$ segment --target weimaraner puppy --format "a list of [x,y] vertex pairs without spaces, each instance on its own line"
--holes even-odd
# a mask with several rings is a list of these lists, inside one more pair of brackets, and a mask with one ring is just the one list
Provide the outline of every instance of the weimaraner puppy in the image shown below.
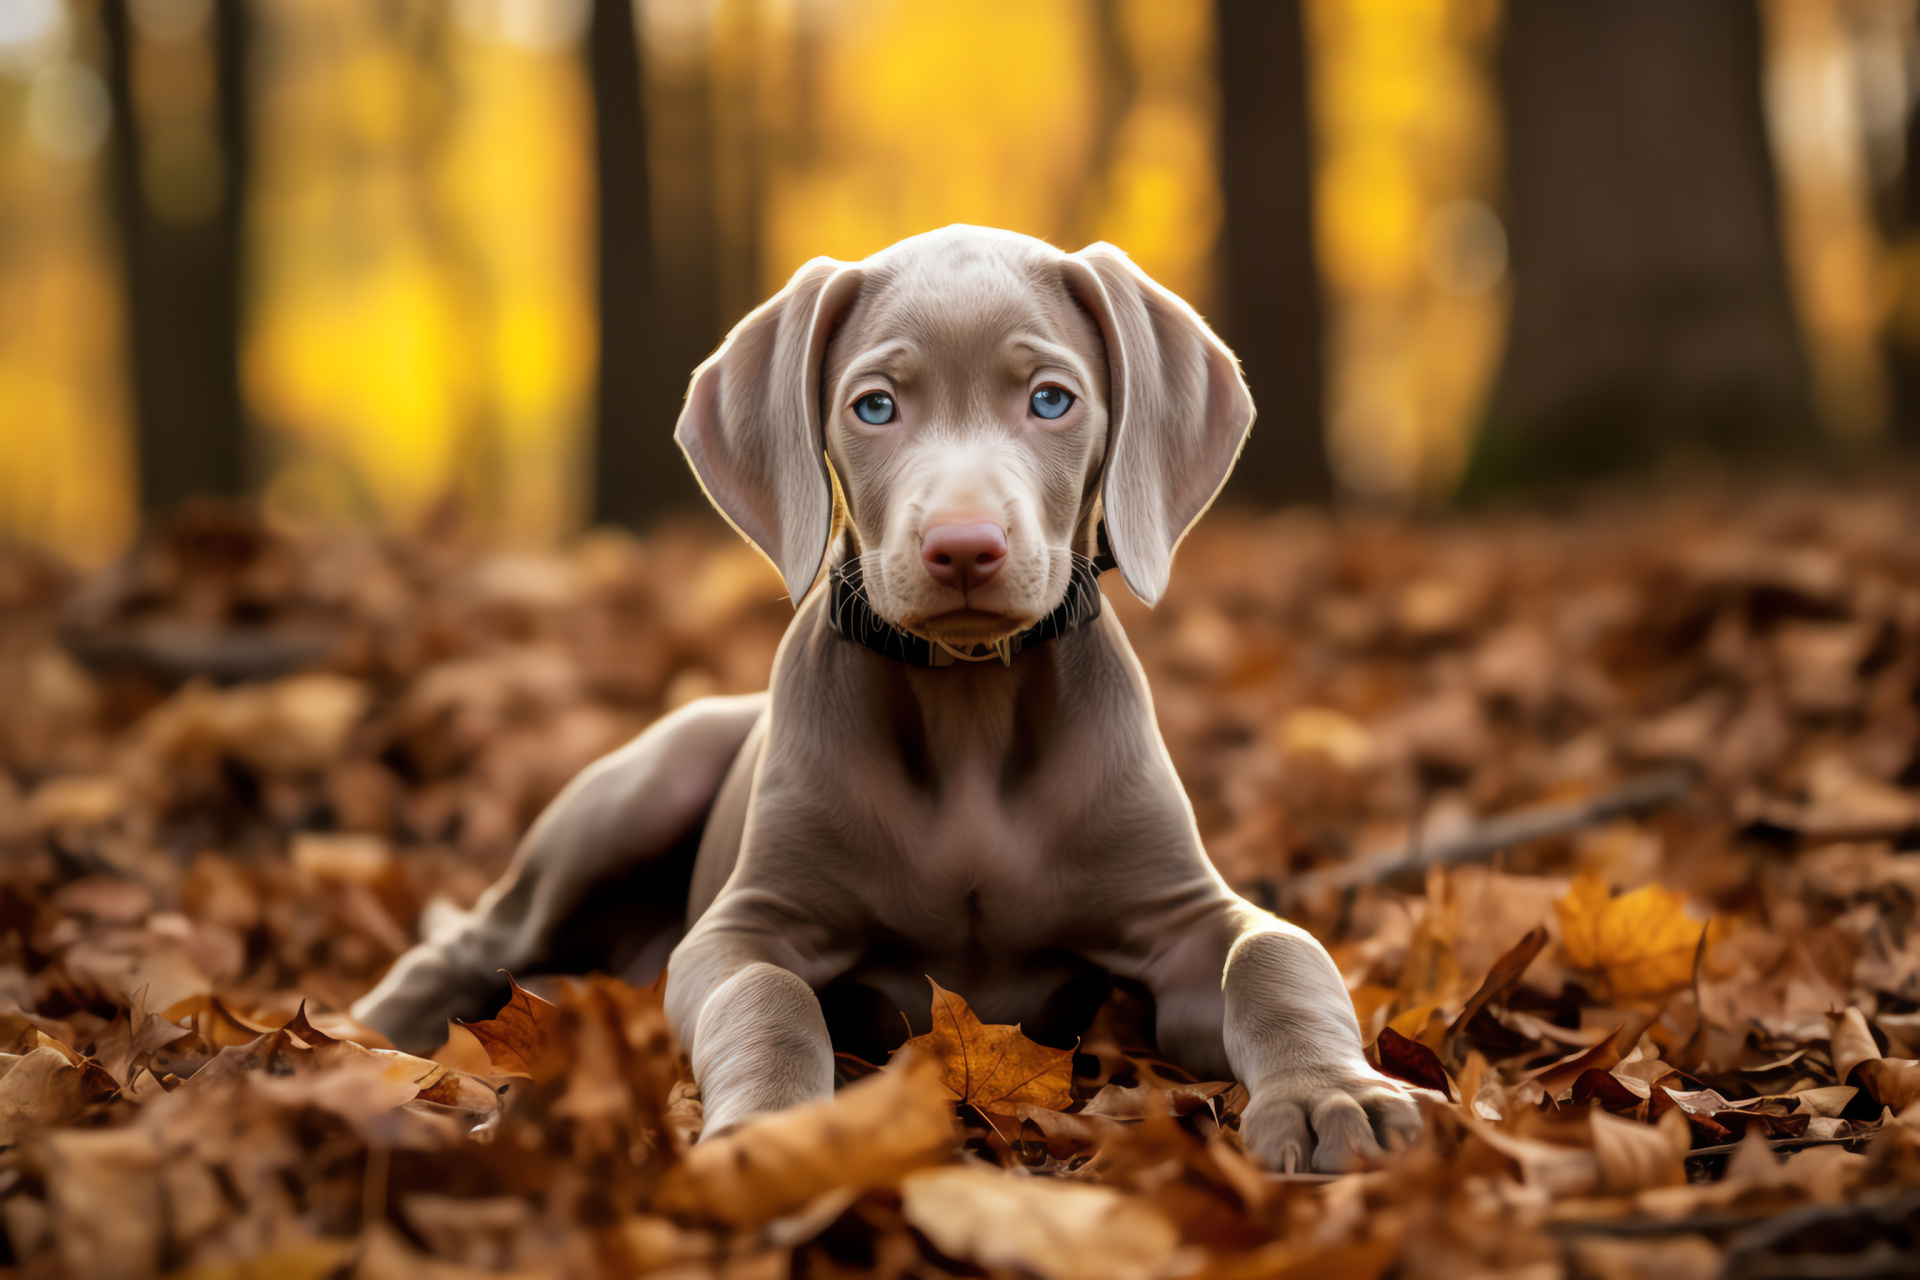
[[1107,244],[1070,254],[1013,233],[957,226],[908,239],[859,263],[814,259],[696,370],[675,436],[715,505],[781,572],[797,606],[765,695],[693,702],[582,773],[537,821],[505,876],[476,905],[408,953],[353,1012],[406,1047],[437,1044],[449,1015],[483,1013],[503,971],[599,967],[648,981],[667,963],[666,1007],[704,1096],[707,1134],[832,1092],[835,1042],[873,1054],[927,1019],[927,975],[966,997],[981,1017],[1070,1043],[1111,980],[1151,993],[1160,1051],[1203,1078],[1237,1077],[1251,1092],[1240,1132],[1256,1156],[1275,1169],[1340,1170],[1416,1133],[1419,1112],[1404,1088],[1370,1068],[1341,974],[1313,937],[1236,897],[1210,863],[1156,722],[1146,677],[1096,583],[1108,565],[1149,605],[1163,594],[1176,546],[1225,481],[1254,415],[1234,357],[1192,310]]

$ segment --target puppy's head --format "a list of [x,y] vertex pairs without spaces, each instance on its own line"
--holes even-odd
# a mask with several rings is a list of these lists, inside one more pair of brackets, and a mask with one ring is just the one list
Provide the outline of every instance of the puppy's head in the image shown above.
[[801,268],[782,292],[746,318],[696,374],[675,435],[713,502],[780,569],[797,604],[819,575],[838,517],[847,521],[862,555],[869,604],[882,618],[925,637],[958,645],[996,641],[1032,625],[1063,601],[1074,555],[1089,553],[1100,519],[1128,587],[1150,605],[1164,592],[1174,547],[1221,487],[1252,421],[1253,408],[1232,356],[1193,311],[1105,244],[1069,255],[1028,237],[970,227],[953,227],[906,240],[856,265],[819,258]]

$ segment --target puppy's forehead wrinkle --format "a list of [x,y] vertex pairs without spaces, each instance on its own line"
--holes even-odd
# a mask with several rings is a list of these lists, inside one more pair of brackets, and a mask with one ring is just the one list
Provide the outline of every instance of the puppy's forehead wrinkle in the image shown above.
[[1080,327],[1097,338],[1097,331],[1067,289],[1058,264],[1040,256],[1045,246],[952,237],[940,243],[920,243],[912,253],[882,253],[882,262],[872,267],[860,300],[834,345],[873,335],[903,335],[917,340],[924,356],[975,358],[1024,335],[1071,343]]
[[860,378],[875,374],[885,375],[898,380],[911,375],[924,360],[915,343],[904,337],[897,337],[878,346],[850,353],[845,356],[846,372],[839,374],[835,381],[849,377]]

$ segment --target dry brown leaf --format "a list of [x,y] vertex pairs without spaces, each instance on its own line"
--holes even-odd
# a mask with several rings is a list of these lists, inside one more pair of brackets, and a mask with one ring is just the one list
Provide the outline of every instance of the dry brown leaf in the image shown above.
[[204,994],[189,997],[173,1004],[162,1012],[161,1018],[177,1024],[185,1021],[209,1050],[249,1045],[276,1029],[241,1016],[216,996]]
[[1616,1116],[1597,1106],[1591,1112],[1593,1152],[1601,1167],[1605,1189],[1610,1193],[1625,1194],[1656,1187],[1679,1185],[1686,1181],[1684,1156],[1691,1143],[1690,1129],[1678,1108],[1668,1111],[1653,1125]]
[[1009,1272],[1056,1280],[1151,1280],[1164,1274],[1180,1239],[1174,1225],[1152,1207],[1110,1188],[1049,1179],[1017,1177],[986,1168],[961,1166],[926,1170],[907,1177],[900,1186],[905,1220],[925,1235],[943,1255],[999,1273]]
[[1461,1034],[1477,1014],[1489,1004],[1505,996],[1520,980],[1529,966],[1546,944],[1548,933],[1543,925],[1536,925],[1496,960],[1479,986],[1469,998],[1460,1013],[1448,1027],[1442,1049],[1442,1057],[1457,1062]]
[[1605,998],[1633,1001],[1661,997],[1690,983],[1694,960],[1705,926],[1684,916],[1682,897],[1655,883],[1615,899],[1597,876],[1578,876],[1567,896],[1556,904],[1568,960],[1575,967],[1595,972],[1599,981],[1595,992]]
[[1862,1085],[1872,1099],[1883,1107],[1892,1109],[1896,1114],[1904,1111],[1920,1099],[1920,1061],[1876,1058],[1860,1063],[1856,1069]]
[[1783,1161],[1755,1126],[1740,1142],[1718,1181],[1651,1189],[1636,1197],[1636,1206],[1656,1218],[1678,1219],[1692,1212],[1725,1208],[1737,1204],[1763,1211],[1773,1211],[1812,1199],[1835,1202],[1859,1183],[1868,1159],[1835,1146],[1812,1148]]
[[350,1280],[475,1280],[481,1276],[491,1276],[501,1280],[544,1280],[553,1273],[546,1268],[502,1270],[490,1267],[483,1269],[444,1260],[422,1252],[409,1243],[396,1229],[380,1222],[367,1232],[360,1245]]
[[559,1007],[526,991],[509,975],[511,994],[509,1001],[492,1019],[462,1024],[481,1044],[497,1072],[543,1082],[557,1076],[565,1067],[562,1014]]
[[1573,1240],[1571,1249],[1579,1269],[1574,1273],[1586,1280],[1684,1280],[1714,1280],[1723,1273],[1724,1252],[1703,1235],[1682,1235],[1657,1239],[1613,1239],[1602,1236]]
[[1537,1087],[1549,1098],[1556,1098],[1588,1071],[1609,1071],[1626,1057],[1650,1021],[1646,1016],[1628,1018],[1620,1023],[1608,1038],[1585,1050],[1545,1065],[1522,1077],[1521,1084]]
[[712,1254],[717,1246],[714,1234],[708,1231],[688,1230],[663,1217],[651,1214],[630,1216],[620,1224],[621,1241],[637,1272],[645,1275],[678,1264],[694,1263]]
[[1855,1068],[1864,1062],[1880,1059],[1882,1055],[1863,1014],[1857,1007],[1850,1007],[1841,1013],[1829,1016],[1828,1020],[1832,1028],[1829,1044],[1836,1081],[1843,1085],[1849,1080]]
[[1847,1086],[1834,1086],[1804,1090],[1784,1097],[1796,1103],[1797,1110],[1813,1117],[1838,1118],[1852,1098],[1860,1092],[1858,1088]]
[[[1130,1087],[1111,1082],[1103,1086],[1078,1114],[1118,1119],[1139,1119],[1151,1114],[1187,1115],[1230,1090],[1233,1082],[1220,1081],[1189,1084],[1165,1078],[1141,1064],[1135,1064],[1136,1074],[1142,1077],[1141,1083]],[[1059,1110],[1023,1103],[1015,1114],[1024,1116],[1033,1111]]]
[[25,1134],[50,1126],[67,1123],[79,1117],[89,1106],[111,1093],[115,1083],[101,1071],[62,1046],[42,1036],[44,1042],[23,1055],[0,1054],[0,1146],[14,1146]]
[[875,1186],[945,1157],[953,1149],[956,1134],[951,1101],[942,1085],[940,1064],[920,1052],[903,1052],[880,1071],[843,1089],[832,1099],[751,1120],[725,1134],[698,1143],[668,1174],[657,1201],[664,1210],[737,1226],[767,1223],[832,1188]]
[[117,1024],[99,1045],[98,1060],[102,1068],[124,1088],[132,1084],[134,1074],[147,1065],[154,1051],[191,1034],[191,1028],[178,1025],[148,1011],[146,1004],[148,988],[143,987],[132,995],[124,1029]]
[[1021,1104],[1062,1110],[1072,1104],[1072,1051],[1053,1049],[1030,1040],[1015,1026],[982,1024],[964,999],[928,978],[932,991],[932,1031],[908,1041],[905,1047],[924,1052],[941,1066],[941,1081],[957,1101],[995,1114],[1010,1114]]
[[159,1188],[153,1174],[163,1155],[150,1134],[139,1130],[121,1129],[61,1132],[49,1135],[44,1143],[58,1248],[72,1274],[109,1280],[149,1276],[158,1273],[163,1227]]
[[284,1031],[311,1050],[317,1064],[324,1070],[347,1070],[364,1075],[370,1072],[381,1082],[371,1091],[377,1095],[396,1097],[398,1101],[385,1104],[389,1107],[413,1104],[417,1112],[422,1104],[455,1112],[469,1131],[484,1131],[500,1113],[499,1096],[493,1089],[471,1075],[436,1062],[390,1049],[371,1048],[321,1032],[309,1022],[304,1001]]
[[1390,1026],[1383,1029],[1373,1048],[1378,1069],[1395,1078],[1438,1092],[1450,1102],[1456,1101],[1451,1082],[1437,1053],[1426,1045],[1401,1035]]
[[1461,1112],[1461,1119],[1471,1133],[1511,1163],[1523,1182],[1558,1196],[1587,1195],[1599,1185],[1602,1175],[1599,1159],[1593,1150],[1545,1142],[1508,1133],[1470,1110]]

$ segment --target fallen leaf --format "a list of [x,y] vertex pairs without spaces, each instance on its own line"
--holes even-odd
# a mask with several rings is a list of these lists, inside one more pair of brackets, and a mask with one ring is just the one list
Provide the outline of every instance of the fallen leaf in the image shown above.
[[1451,1083],[1438,1055],[1425,1045],[1401,1035],[1390,1026],[1382,1029],[1375,1046],[1379,1068],[1385,1074],[1443,1094],[1449,1102],[1457,1101]]
[[98,1059],[102,1068],[124,1088],[131,1084],[134,1073],[146,1066],[154,1051],[191,1034],[191,1028],[179,1025],[147,1010],[146,999],[148,988],[143,987],[132,995],[124,1031],[117,1025],[101,1045]]
[[1837,1083],[1845,1085],[1857,1066],[1864,1062],[1880,1059],[1882,1055],[1863,1014],[1857,1007],[1849,1007],[1841,1013],[1829,1016],[1828,1020],[1832,1028],[1830,1039],[1830,1054]]
[[1471,1133],[1511,1163],[1524,1182],[1557,1196],[1575,1196],[1590,1193],[1599,1183],[1603,1174],[1598,1158],[1592,1150],[1541,1141],[1504,1132],[1495,1123],[1480,1115],[1461,1112],[1461,1119]]
[[765,1223],[797,1208],[819,1194],[837,1187],[878,1185],[945,1157],[953,1149],[957,1130],[939,1062],[918,1051],[902,1051],[883,1070],[842,1090],[832,1099],[753,1119],[722,1135],[697,1143],[669,1173],[657,1200],[663,1209],[737,1226]]
[[1626,1057],[1650,1021],[1646,1016],[1638,1016],[1622,1021],[1608,1038],[1585,1050],[1545,1065],[1521,1077],[1520,1084],[1532,1086],[1540,1090],[1549,1098],[1556,1098],[1589,1070],[1609,1071]]
[[186,1022],[209,1050],[249,1045],[276,1029],[241,1016],[216,996],[202,993],[174,1003],[162,1012],[162,1018],[173,1023]]
[[1049,1280],[1147,1280],[1164,1275],[1179,1241],[1179,1232],[1160,1212],[1111,1188],[1047,1179],[1017,1177],[994,1170],[966,1166],[926,1170],[907,1177],[900,1186],[904,1217],[945,1256],[993,1271],[1026,1274]]
[[1855,1069],[1862,1086],[1874,1102],[1899,1114],[1920,1099],[1920,1061],[1877,1058],[1860,1063]]
[[1577,1106],[1595,1102],[1616,1115],[1639,1117],[1643,1114],[1648,1095],[1635,1089],[1645,1090],[1649,1087],[1642,1082],[1634,1081],[1630,1084],[1627,1079],[1605,1070],[1588,1069],[1575,1079],[1569,1099]]
[[103,1071],[81,1060],[73,1052],[43,1037],[44,1043],[22,1055],[0,1054],[0,1146],[14,1146],[25,1134],[50,1126],[68,1123],[113,1091],[114,1083]]
[[1479,986],[1468,999],[1460,1013],[1448,1027],[1443,1045],[1443,1052],[1451,1059],[1458,1061],[1458,1045],[1461,1034],[1479,1013],[1491,1003],[1505,996],[1516,985],[1547,942],[1548,936],[1544,926],[1536,925],[1496,960]]
[[391,1089],[396,1096],[404,1085],[413,1093],[389,1105],[428,1104],[458,1112],[470,1131],[484,1129],[499,1113],[499,1097],[495,1090],[468,1074],[437,1062],[385,1048],[373,1048],[317,1030],[308,1019],[305,1001],[282,1030],[309,1049],[322,1070],[345,1069],[376,1072],[382,1082],[381,1092]]
[[941,1081],[957,1101],[995,1114],[1009,1114],[1022,1103],[1061,1111],[1072,1104],[1072,1052],[1043,1046],[1025,1037],[1016,1026],[982,1024],[964,999],[928,978],[932,991],[932,1031],[908,1041],[905,1047],[923,1052],[941,1067]]
[[1860,1092],[1858,1088],[1847,1086],[1834,1086],[1804,1090],[1786,1097],[1796,1102],[1800,1110],[1813,1117],[1838,1118],[1852,1098]]
[[509,975],[510,1001],[492,1019],[462,1024],[481,1044],[497,1073],[525,1077],[540,1082],[554,1078],[565,1066],[561,1011],[557,1006],[526,991]]
[[163,1232],[159,1185],[153,1175],[163,1155],[151,1135],[138,1129],[57,1132],[46,1139],[50,1198],[59,1250],[72,1275],[111,1280],[149,1276],[158,1273]]
[[1653,1188],[1683,1184],[1686,1180],[1684,1157],[1692,1142],[1687,1124],[1677,1111],[1671,1111],[1651,1125],[1634,1120],[1624,1119],[1596,1106],[1591,1112],[1593,1150],[1601,1168],[1605,1190],[1617,1195]]
[[[1108,1082],[1078,1114],[1117,1119],[1139,1119],[1151,1114],[1181,1116],[1189,1114],[1232,1089],[1232,1082],[1220,1081],[1189,1084],[1164,1077],[1145,1064],[1136,1062],[1133,1069],[1141,1082],[1131,1087]],[[1016,1114],[1024,1116],[1030,1111],[1059,1110],[1033,1104],[1022,1104]]]
[[1684,916],[1682,897],[1655,883],[1615,899],[1596,875],[1578,876],[1567,896],[1556,903],[1567,958],[1573,966],[1597,973],[1597,994],[1606,999],[1643,1000],[1662,996],[1690,984],[1694,960],[1705,926]]

